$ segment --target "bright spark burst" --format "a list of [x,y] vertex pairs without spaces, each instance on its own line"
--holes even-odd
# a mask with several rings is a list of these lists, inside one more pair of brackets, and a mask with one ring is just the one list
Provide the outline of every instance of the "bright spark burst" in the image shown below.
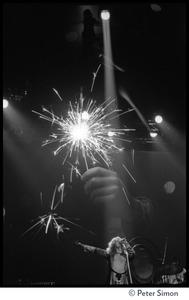
[[43,119],[57,125],[57,129],[56,133],[52,133],[47,140],[43,141],[42,146],[43,146],[53,143],[58,143],[58,147],[52,152],[56,155],[66,148],[66,152],[62,164],[72,159],[72,163],[69,164],[72,166],[72,172],[75,171],[80,175],[78,167],[83,159],[85,168],[88,169],[89,164],[96,165],[97,163],[102,164],[103,161],[110,170],[112,165],[112,154],[123,150],[124,148],[120,147],[118,142],[123,141],[132,142],[124,138],[125,132],[129,131],[133,131],[136,129],[129,129],[125,127],[120,129],[114,126],[112,120],[123,114],[132,111],[130,110],[121,113],[120,109],[109,110],[107,114],[108,109],[115,100],[107,100],[99,106],[97,106],[95,101],[91,99],[85,105],[83,96],[81,92],[80,98],[73,104],[69,101],[69,107],[65,119],[63,116],[59,117],[52,112],[43,107],[43,110],[47,115],[32,111],[37,114]]
[[[52,230],[56,232],[56,233],[58,237],[59,233],[63,233],[70,230],[70,228],[65,226],[65,223],[67,223],[75,226],[94,235],[96,235],[94,232],[90,231],[79,225],[71,221],[67,218],[62,217],[58,215],[55,210],[61,201],[62,203],[62,188],[63,184],[62,184],[58,187],[60,188],[55,187],[52,199],[51,201],[50,210],[48,213],[38,217],[35,221],[34,225],[33,225],[20,236],[20,238],[29,232],[30,232],[35,229],[36,231],[35,236],[43,229],[44,229],[44,233],[47,234],[49,230],[50,226]],[[59,191],[57,192],[61,192],[61,198],[55,206],[55,198],[57,190]],[[40,198],[42,202],[42,193],[40,193]]]

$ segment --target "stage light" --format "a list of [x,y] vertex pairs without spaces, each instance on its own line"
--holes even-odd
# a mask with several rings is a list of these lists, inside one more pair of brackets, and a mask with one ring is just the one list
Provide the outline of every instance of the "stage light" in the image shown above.
[[157,132],[150,132],[150,136],[153,138],[155,138],[157,136]]
[[110,14],[109,11],[105,10],[104,9],[101,13],[101,19],[104,20],[108,20],[110,18]]
[[154,3],[150,5],[152,10],[156,12],[160,12],[162,9],[160,5]]
[[155,122],[159,124],[162,123],[163,120],[162,116],[158,115],[155,117]]
[[174,191],[176,187],[174,182],[170,181],[167,181],[164,185],[164,189],[167,194],[172,194]]
[[3,100],[3,108],[4,110],[7,106],[8,107],[9,104],[8,100],[4,99]]

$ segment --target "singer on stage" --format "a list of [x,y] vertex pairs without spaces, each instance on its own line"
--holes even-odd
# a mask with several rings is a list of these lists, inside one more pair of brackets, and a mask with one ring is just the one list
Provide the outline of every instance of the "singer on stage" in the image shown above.
[[112,240],[108,243],[108,247],[105,249],[103,249],[87,245],[78,242],[75,244],[82,246],[86,252],[91,252],[91,253],[100,255],[107,259],[107,260],[109,264],[109,274],[107,282],[108,285],[127,285],[132,284],[132,281],[130,269],[130,265],[129,261],[133,258],[135,253],[134,251],[125,238],[115,237],[111,239]]

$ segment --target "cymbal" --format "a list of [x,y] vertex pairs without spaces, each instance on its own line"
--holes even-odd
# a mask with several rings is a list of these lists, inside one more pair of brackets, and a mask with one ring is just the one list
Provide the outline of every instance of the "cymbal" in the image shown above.
[[163,275],[175,275],[181,272],[182,270],[182,268],[180,266],[168,264],[169,265],[163,265],[158,268],[158,271]]

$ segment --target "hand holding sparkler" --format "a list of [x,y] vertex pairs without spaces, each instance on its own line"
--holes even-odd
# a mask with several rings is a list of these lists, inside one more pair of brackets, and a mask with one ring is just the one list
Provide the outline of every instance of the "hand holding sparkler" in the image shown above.
[[[70,102],[66,116],[57,116],[51,111],[43,107],[44,114],[33,111],[38,114],[41,118],[50,122],[52,126],[57,126],[55,133],[50,134],[48,139],[43,142],[42,146],[54,143],[58,145],[53,152],[55,156],[62,151],[63,157],[62,166],[66,163],[71,166],[70,175],[70,182],[72,182],[72,176],[74,171],[77,176],[81,176],[81,179],[85,184],[85,191],[95,203],[102,204],[101,208],[106,208],[106,212],[111,218],[109,227],[120,228],[120,219],[125,210],[124,205],[128,206],[126,209],[129,220],[130,204],[129,198],[126,193],[124,185],[115,172],[111,171],[114,159],[112,155],[122,152],[124,148],[121,142],[132,142],[124,136],[128,131],[132,131],[136,129],[130,129],[125,126],[121,129],[114,121],[116,118],[131,111],[131,110],[123,112],[117,108],[116,99],[112,100],[108,99],[98,106],[94,100],[90,99],[85,103],[82,91],[79,98],[74,103]],[[46,216],[48,219],[46,226],[46,234],[50,224],[58,225],[55,217],[52,212],[54,203],[54,196],[51,207],[51,212]],[[64,190],[65,186],[64,182],[58,187],[58,192],[61,192],[61,203],[63,203]],[[82,176],[81,170],[84,167],[86,171]],[[56,229],[58,233],[62,231],[57,225]],[[106,166],[106,169],[101,167],[93,167],[97,165]],[[112,105],[113,103],[116,104],[113,110]],[[55,89],[53,90],[59,95]],[[127,168],[123,165],[127,172]]]
[[81,177],[81,179],[84,184],[84,188],[87,195],[88,195],[95,205],[99,206],[105,213],[105,215],[108,219],[107,226],[106,230],[109,237],[110,238],[116,234],[123,234],[121,222],[121,218],[127,219],[127,222],[132,223],[132,210],[133,206],[130,203],[128,197],[125,192],[125,188],[123,183],[116,172],[100,167],[95,167],[86,171]]
[[[84,189],[86,193],[90,198],[94,205],[99,207],[99,212],[104,212],[105,223],[104,223],[106,235],[107,240],[112,238],[118,235],[123,236],[126,234],[133,233],[137,226],[137,231],[144,230],[146,225],[149,227],[153,212],[153,207],[151,201],[145,197],[140,196],[134,197],[127,192],[124,184],[119,176],[117,172],[107,169],[100,167],[93,167],[95,168],[88,169],[85,173],[81,175],[81,180],[84,184]],[[128,246],[126,242],[126,246]]]
[[118,176],[116,172],[100,167],[95,167],[86,171],[81,177],[81,179],[84,184],[84,188],[87,195],[89,195],[94,204],[101,204],[107,206],[108,212],[116,216],[116,215],[120,216],[121,208],[123,202],[125,202],[124,195],[122,190],[123,184],[121,180]]

